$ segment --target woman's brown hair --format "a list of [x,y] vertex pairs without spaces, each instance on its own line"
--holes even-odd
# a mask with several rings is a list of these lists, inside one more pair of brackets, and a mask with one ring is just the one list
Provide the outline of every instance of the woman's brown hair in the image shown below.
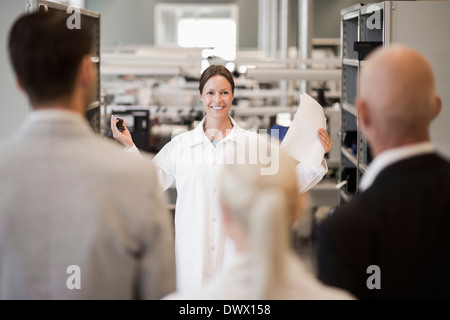
[[218,75],[220,75],[226,78],[230,84],[232,89],[232,93],[234,93],[235,87],[235,85],[233,77],[231,73],[225,66],[221,65],[212,65],[205,69],[201,76],[199,84],[199,88],[200,94],[202,94],[203,88],[207,81],[212,77]]

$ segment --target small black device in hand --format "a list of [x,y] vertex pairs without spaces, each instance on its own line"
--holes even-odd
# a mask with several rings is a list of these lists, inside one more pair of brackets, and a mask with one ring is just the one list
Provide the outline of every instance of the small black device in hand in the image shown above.
[[117,124],[116,122],[116,127],[117,127],[120,132],[121,130],[121,132],[125,130],[125,127],[123,125],[123,119],[120,119],[119,117]]

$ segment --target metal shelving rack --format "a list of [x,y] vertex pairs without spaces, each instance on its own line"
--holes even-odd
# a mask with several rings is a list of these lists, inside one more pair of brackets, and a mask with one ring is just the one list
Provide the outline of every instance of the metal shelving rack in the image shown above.
[[[94,131],[100,135],[103,135],[105,125],[104,120],[105,109],[104,100],[101,93],[100,64],[101,64],[100,45],[100,14],[95,12],[83,9],[80,9],[81,21],[81,28],[90,28],[93,35],[93,49],[91,55],[92,62],[96,65],[97,79],[95,94],[93,100],[86,109],[86,117]],[[26,3],[27,10],[31,12],[39,10],[50,11],[55,10],[67,12],[69,5],[58,3],[52,1],[36,0],[28,0]],[[68,17],[71,15],[68,12]]]
[[374,11],[378,9],[378,22],[381,27],[384,23],[383,17],[384,7],[384,3],[365,5],[357,4],[341,10],[341,43],[342,77],[341,114],[341,160],[340,164],[341,180],[346,182],[341,189],[340,193],[341,197],[341,203],[350,200],[357,192],[361,177],[365,172],[371,160],[371,155],[370,146],[361,131],[358,119],[358,113],[356,105],[356,101],[359,73],[364,64],[363,59],[358,52],[354,50],[354,43],[359,42],[380,42],[385,43],[383,28],[368,28],[367,23]]
[[372,158],[369,144],[361,132],[358,120],[358,113],[355,100],[357,93],[357,84],[359,72],[364,66],[364,60],[353,48],[354,42],[375,42],[385,47],[395,43],[406,45],[417,50],[427,58],[431,65],[435,74],[437,90],[443,101],[442,110],[438,118],[433,121],[431,128],[431,139],[437,150],[445,157],[450,158],[450,147],[448,138],[450,134],[450,110],[449,106],[450,94],[448,87],[450,83],[450,65],[448,61],[450,50],[447,39],[450,28],[450,20],[446,17],[450,11],[450,1],[385,1],[365,5],[357,4],[341,10],[341,52],[342,74],[341,109],[341,159],[340,163],[341,197],[341,203],[348,201],[357,193],[360,179],[365,172]]
[[360,31],[361,27],[361,5],[357,4],[341,10],[341,48],[342,70],[341,115],[341,146],[340,177],[341,181],[346,181],[340,191],[341,203],[350,200],[356,191],[356,187],[359,182],[360,171],[359,160],[360,158],[357,153],[361,134],[357,122],[358,116],[355,102],[360,62],[358,58],[357,52],[353,51],[353,43],[359,41],[361,37]]

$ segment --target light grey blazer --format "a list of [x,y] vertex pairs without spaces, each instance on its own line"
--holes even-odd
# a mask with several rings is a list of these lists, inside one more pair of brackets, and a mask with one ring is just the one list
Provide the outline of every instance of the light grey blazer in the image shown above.
[[175,290],[175,270],[172,223],[166,206],[167,202],[158,186],[155,170],[150,162],[126,154],[123,149],[111,141],[99,138],[82,117],[69,112],[39,111],[32,114],[24,125],[10,138],[0,144],[0,299],[158,299]]

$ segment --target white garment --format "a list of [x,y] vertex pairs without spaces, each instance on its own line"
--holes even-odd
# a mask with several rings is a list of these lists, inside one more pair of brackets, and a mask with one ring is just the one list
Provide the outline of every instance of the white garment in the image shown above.
[[[227,136],[214,147],[204,132],[203,128],[204,118],[194,130],[178,135],[163,147],[153,160],[157,168],[163,190],[167,189],[176,181],[177,197],[175,213],[175,244],[177,275],[177,290],[190,291],[199,289],[216,271],[234,251],[233,245],[226,240],[221,221],[221,211],[217,186],[222,164],[240,161],[246,147],[250,146],[250,157],[246,161],[256,161],[255,155],[260,153],[260,160],[266,163],[269,157],[263,148],[267,145],[267,139],[254,132],[240,128],[235,121],[231,119],[234,126]],[[301,164],[297,167],[300,189],[305,192],[322,179],[327,170],[325,160],[317,172]],[[275,160],[265,173],[269,174],[278,168]],[[128,152],[138,152],[135,147]]]
[[[235,256],[235,259],[221,269],[209,283],[203,288],[194,292],[175,292],[162,299],[169,300],[256,300],[254,291],[258,280],[255,276],[255,267],[250,254],[240,254]],[[352,295],[343,290],[327,286],[323,284],[306,268],[301,260],[292,253],[285,255],[284,265],[287,269],[287,275],[285,280],[281,286],[278,299],[289,300],[346,300],[355,299]]]
[[431,142],[424,142],[422,143],[412,144],[397,148],[389,149],[377,155],[369,166],[365,173],[362,177],[360,185],[360,190],[363,191],[369,188],[372,184],[378,175],[383,169],[392,164],[407,158],[420,155],[434,152],[434,148]]

